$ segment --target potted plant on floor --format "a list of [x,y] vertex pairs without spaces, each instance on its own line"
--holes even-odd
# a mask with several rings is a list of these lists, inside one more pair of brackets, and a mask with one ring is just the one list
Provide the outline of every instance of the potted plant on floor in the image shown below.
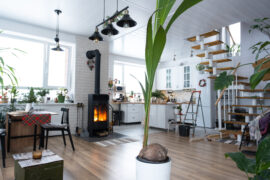
[[[169,21],[166,21],[169,13],[177,0],[157,0],[156,10],[151,16],[148,21],[146,38],[145,57],[146,64],[145,87],[139,82],[144,96],[145,102],[144,106],[145,110],[145,119],[144,130],[143,147],[136,159],[136,176],[137,180],[169,180],[170,178],[171,161],[167,154],[167,149],[161,145],[157,144],[152,144],[148,145],[148,138],[149,120],[152,91],[156,70],[166,43],[166,36],[172,25],[179,16],[188,9],[194,5],[202,1],[203,0],[183,0],[172,15]],[[153,26],[153,16],[155,16]]]
[[181,105],[177,105],[174,110],[175,111],[175,115],[180,115],[182,111],[182,109]]
[[23,99],[22,103],[26,103],[25,111],[28,112],[29,112],[32,107],[32,104],[37,102],[37,98],[35,92],[34,93],[34,89],[32,86],[29,91],[29,93],[24,95],[24,99]]

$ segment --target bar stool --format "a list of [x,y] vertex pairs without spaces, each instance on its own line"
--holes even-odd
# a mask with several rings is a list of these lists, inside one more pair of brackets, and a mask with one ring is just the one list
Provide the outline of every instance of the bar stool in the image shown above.
[[0,134],[1,144],[2,158],[3,167],[5,168],[5,164],[6,152],[5,144],[6,130],[4,129],[0,129]]

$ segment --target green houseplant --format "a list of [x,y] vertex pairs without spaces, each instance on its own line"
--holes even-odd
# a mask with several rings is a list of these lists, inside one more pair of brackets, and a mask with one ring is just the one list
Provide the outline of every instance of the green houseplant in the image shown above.
[[163,100],[165,99],[165,97],[164,93],[161,92],[163,91],[157,90],[154,92],[152,92],[152,97],[156,98],[155,101],[160,99]]
[[39,88],[38,89],[37,95],[40,96],[40,102],[45,103],[46,103],[46,95],[49,94],[49,89]]
[[[144,133],[143,144],[143,148],[137,158],[136,165],[136,175],[137,179],[153,179],[157,180],[161,179],[163,180],[170,179],[170,160],[167,156],[167,151],[163,146],[155,144],[148,145],[148,136],[149,122],[151,99],[152,95],[152,91],[156,70],[158,65],[166,43],[166,36],[172,25],[179,16],[188,9],[203,0],[183,0],[181,4],[177,8],[168,21],[168,15],[176,1],[177,0],[156,0],[156,10],[150,17],[147,24],[146,44],[145,51],[146,72],[145,77],[145,83],[144,87],[139,81],[143,93],[145,102],[144,104],[145,114]],[[147,160],[151,162],[159,162],[159,165],[155,166],[157,168],[151,169],[154,166],[150,163],[145,162],[142,160]],[[154,155],[155,153],[156,152],[162,152],[162,158],[161,159]],[[148,153],[154,156],[150,157],[152,158],[146,157],[147,152],[152,152]],[[154,24],[153,21],[153,16],[155,16],[154,19]],[[166,20],[168,23],[165,24]]]
[[244,154],[240,152],[227,153],[226,152],[225,157],[230,157],[236,163],[238,168],[246,174],[249,180],[269,180],[270,178],[270,136],[267,136],[259,145],[256,154],[256,158],[254,159],[246,158]]
[[33,87],[31,87],[28,93],[24,95],[24,99],[20,102],[22,103],[26,103],[25,111],[27,112],[32,108],[32,104],[37,102],[37,97]]
[[65,99],[66,94],[67,96],[68,90],[64,88],[60,88],[60,90],[57,94],[58,103],[64,103]]

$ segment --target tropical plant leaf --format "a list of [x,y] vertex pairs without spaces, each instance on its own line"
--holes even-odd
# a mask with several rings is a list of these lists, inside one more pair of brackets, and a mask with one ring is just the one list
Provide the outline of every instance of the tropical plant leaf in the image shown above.
[[270,83],[267,83],[264,88],[264,90],[270,89]]
[[257,174],[263,171],[268,169],[270,166],[270,136],[268,136],[259,144],[258,149],[256,155],[256,170]]
[[177,9],[170,20],[165,30],[166,34],[168,32],[171,26],[178,17],[184,12],[188,9],[200,2],[203,0],[183,0],[183,1],[179,7]]
[[150,15],[149,21],[148,19],[147,30],[146,41],[145,54],[146,68],[148,77],[151,73],[152,66],[151,61],[152,55],[153,43],[152,26],[152,21],[153,13],[151,17]]
[[232,83],[234,80],[234,76],[232,75],[227,75],[227,72],[225,71],[221,73],[220,74],[215,80],[214,85],[215,90],[223,90],[225,88],[229,87]]
[[266,74],[270,72],[270,68],[266,68],[268,69],[264,69],[258,72],[255,72],[255,73],[251,75],[250,79],[250,83],[251,89],[255,89],[256,87],[261,81]]
[[245,172],[248,173],[255,174],[255,171],[256,161],[257,160],[253,159],[246,158],[244,154],[240,152],[235,152],[231,153],[226,153],[225,156],[226,158],[229,157],[235,162],[237,166],[240,170]]

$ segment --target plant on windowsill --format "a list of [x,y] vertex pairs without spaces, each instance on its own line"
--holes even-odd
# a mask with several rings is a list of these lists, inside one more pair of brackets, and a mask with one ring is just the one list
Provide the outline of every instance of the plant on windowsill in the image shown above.
[[38,90],[37,95],[40,96],[40,102],[42,103],[46,103],[47,99],[46,101],[46,95],[49,94],[49,89],[42,88],[38,88]]
[[[149,120],[152,91],[156,70],[166,43],[166,36],[172,25],[179,16],[188,9],[203,0],[183,0],[172,15],[169,21],[166,21],[171,10],[176,1],[177,0],[157,0],[156,6],[156,10],[151,16],[148,21],[147,28],[146,40],[145,55],[146,69],[145,80],[145,87],[139,82],[144,96],[145,102],[144,106],[145,110],[144,134],[143,143],[143,148],[137,157],[136,162],[136,179],[139,180],[151,179],[160,180],[169,180],[170,178],[171,161],[167,154],[167,149],[159,144],[152,144],[148,145],[148,138]],[[155,15],[154,26],[152,20]],[[165,25],[165,22],[169,22]]]
[[256,153],[256,157],[255,159],[251,159],[247,158],[246,157],[242,152],[238,152],[226,153],[225,156],[226,158],[229,157],[235,162],[237,166],[241,171],[245,172],[249,180],[269,180],[270,178],[270,136],[267,136],[267,137],[263,139],[259,145]]
[[59,90],[60,90],[57,94],[58,103],[64,103],[65,102],[65,98],[68,92],[68,90],[64,88],[60,88]]
[[25,94],[23,100],[19,102],[22,103],[26,103],[25,111],[28,112],[29,112],[32,107],[33,102],[34,103],[37,103],[37,97],[34,91],[34,89],[35,88],[31,87],[28,94]]

